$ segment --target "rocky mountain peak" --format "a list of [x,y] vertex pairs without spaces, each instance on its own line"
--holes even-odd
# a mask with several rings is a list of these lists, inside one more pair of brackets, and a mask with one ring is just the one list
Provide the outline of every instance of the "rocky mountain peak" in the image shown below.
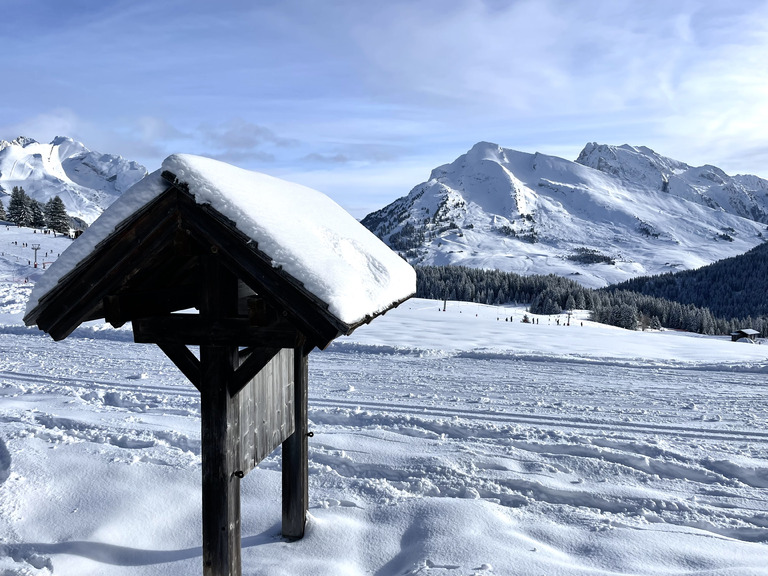
[[554,273],[572,277],[588,286],[600,286],[640,275],[697,267],[745,251],[762,242],[768,219],[768,181],[754,176],[731,177],[712,165],[695,168],[643,146],[587,144],[574,162],[553,156],[521,152],[481,141],[452,162],[433,169],[429,180],[383,209],[368,215],[362,223],[414,264],[456,264],[524,273]]

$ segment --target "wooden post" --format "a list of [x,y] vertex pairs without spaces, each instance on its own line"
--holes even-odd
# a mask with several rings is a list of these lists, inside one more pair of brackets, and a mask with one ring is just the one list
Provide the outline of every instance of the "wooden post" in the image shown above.
[[308,398],[308,352],[302,346],[294,349],[294,407],[295,427],[294,432],[282,445],[282,533],[285,538],[294,539],[301,539],[304,535],[308,505],[308,424],[307,420]]
[[240,521],[240,478],[235,475],[235,444],[239,439],[233,420],[238,414],[235,403],[229,393],[227,382],[231,377],[237,361],[237,349],[233,347],[222,347],[206,346],[201,348],[201,422],[203,569],[204,576],[241,576],[240,552],[241,548]]
[[[229,385],[239,364],[237,346],[205,345],[200,349],[201,403],[202,508],[203,554],[203,576],[241,576],[240,489],[240,478],[235,475],[237,443],[239,439],[237,420],[239,413],[236,404],[229,391]],[[237,305],[237,278],[224,267],[216,256],[217,248],[211,247],[212,254],[200,256],[204,279],[200,313],[203,321],[211,322],[233,313]]]

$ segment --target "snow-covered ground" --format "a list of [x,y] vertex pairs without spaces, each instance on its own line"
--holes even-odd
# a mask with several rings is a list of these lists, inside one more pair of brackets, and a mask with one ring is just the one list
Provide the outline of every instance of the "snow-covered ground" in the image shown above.
[[[637,575],[768,575],[768,347],[674,332],[634,332],[593,324],[583,317],[534,317],[538,324],[522,324],[523,310],[461,303],[412,300],[310,357],[310,514],[306,538],[290,544],[280,538],[280,451],[264,461],[242,481],[243,574],[250,575]],[[0,230],[0,279],[0,573],[4,575],[184,575],[201,573],[199,395],[155,346],[133,344],[130,331],[88,324],[60,343],[20,323],[34,269],[25,269],[7,242],[31,243],[37,239],[29,230]]]

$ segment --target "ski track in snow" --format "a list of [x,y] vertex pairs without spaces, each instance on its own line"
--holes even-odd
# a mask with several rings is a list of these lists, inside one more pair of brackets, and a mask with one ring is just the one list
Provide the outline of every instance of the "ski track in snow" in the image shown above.
[[[746,372],[683,369],[462,357],[425,358],[409,355],[332,351],[311,355],[310,427],[316,434],[310,442],[311,514],[338,510],[357,510],[365,515],[415,499],[477,501],[513,511],[525,510],[556,522],[569,522],[574,515],[591,530],[660,530],[662,525],[763,547],[768,540],[767,466],[768,440],[762,376]],[[120,341],[75,339],[53,344],[38,335],[0,334],[0,402],[0,478],[7,493],[0,503],[4,510],[24,470],[22,445],[34,439],[60,451],[84,444],[95,458],[108,458],[115,466],[160,466],[199,473],[199,395],[155,348]],[[2,545],[15,566],[2,574],[53,573],[60,555],[55,546]],[[443,562],[434,556],[418,561],[410,573],[464,573],[473,566]],[[279,471],[279,453],[261,463],[260,470]],[[4,520],[1,533],[5,542],[21,538]],[[121,561],[118,552],[101,562]],[[14,476],[16,459],[23,460]]]
[[[464,395],[447,398],[460,408],[441,407],[446,398],[410,392],[386,399],[364,393],[372,388],[392,392],[392,386],[376,386],[376,381],[402,375],[403,382],[429,378],[432,386],[437,368],[423,361],[411,362],[393,359],[370,374],[355,375],[354,382],[366,381],[366,390],[355,390],[356,400],[339,398],[331,392],[324,397],[312,399],[311,420],[318,426],[396,430],[401,436],[422,438],[451,445],[456,454],[481,457],[469,463],[457,482],[451,473],[431,474],[426,469],[423,476],[443,478],[433,489],[434,493],[456,497],[471,483],[481,496],[513,507],[535,502],[586,507],[621,515],[648,515],[646,519],[699,528],[749,541],[768,541],[766,510],[758,514],[719,511],[718,515],[745,523],[741,528],[724,528],[686,519],[702,506],[670,497],[628,496],[609,497],[594,493],[594,476],[605,482],[618,475],[653,486],[657,482],[659,493],[671,488],[666,484],[699,483],[700,494],[709,497],[705,507],[720,507],[711,486],[757,489],[768,488],[768,467],[741,467],[729,461],[729,454],[744,453],[763,459],[768,449],[768,433],[740,428],[738,417],[751,411],[756,393],[740,396],[732,374],[729,382],[738,399],[699,397],[699,401],[711,409],[716,399],[718,412],[728,424],[717,429],[693,414],[685,419],[666,407],[679,405],[678,388],[661,379],[644,391],[665,408],[637,409],[630,403],[610,405],[609,392],[626,397],[624,373],[603,369],[581,371],[582,387],[571,389],[570,401],[545,402],[548,390],[519,390],[518,379],[534,371],[540,374],[536,381],[548,380],[540,365],[486,361],[485,371],[507,376],[500,382],[476,377],[484,370],[452,361],[452,382]],[[536,470],[570,474],[567,488],[553,488],[540,481],[515,477],[524,461]],[[595,414],[595,399],[589,391],[589,380],[602,381],[599,392],[603,401],[598,415],[566,416],[580,412]],[[373,474],[403,483],[402,472],[384,466]],[[361,471],[345,463],[340,474],[357,477]],[[579,470],[594,468],[588,475],[593,477],[582,491],[573,488],[587,482]],[[752,376],[738,383],[747,391],[756,386]],[[323,375],[337,382],[348,372],[328,372]],[[312,460],[327,464],[335,459],[317,455]],[[671,425],[662,422],[688,419],[692,423]],[[530,406],[530,413],[509,410],[518,406]],[[415,492],[423,490],[417,475]],[[757,501],[759,490],[748,490]],[[343,358],[326,361],[343,364]],[[563,398],[562,389],[554,397]],[[759,419],[765,422],[765,409]],[[615,382],[605,382],[610,375]]]

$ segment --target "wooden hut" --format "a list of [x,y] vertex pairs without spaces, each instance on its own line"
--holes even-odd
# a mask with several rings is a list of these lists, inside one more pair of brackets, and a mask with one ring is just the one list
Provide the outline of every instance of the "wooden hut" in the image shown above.
[[731,339],[735,342],[743,338],[746,338],[753,341],[758,337],[760,333],[753,329],[741,329],[731,333]]
[[[240,479],[279,444],[283,449],[283,536],[294,539],[303,537],[307,506],[307,359],[313,347],[324,348],[336,337],[344,335],[410,297],[416,291],[414,270],[341,208],[319,192],[205,158],[177,154],[119,198],[48,270],[33,290],[24,321],[36,325],[57,340],[65,338],[84,321],[103,319],[115,326],[131,321],[136,342],[157,344],[201,393],[203,490],[203,573],[208,576],[240,573]],[[198,356],[188,346],[199,347]]]

